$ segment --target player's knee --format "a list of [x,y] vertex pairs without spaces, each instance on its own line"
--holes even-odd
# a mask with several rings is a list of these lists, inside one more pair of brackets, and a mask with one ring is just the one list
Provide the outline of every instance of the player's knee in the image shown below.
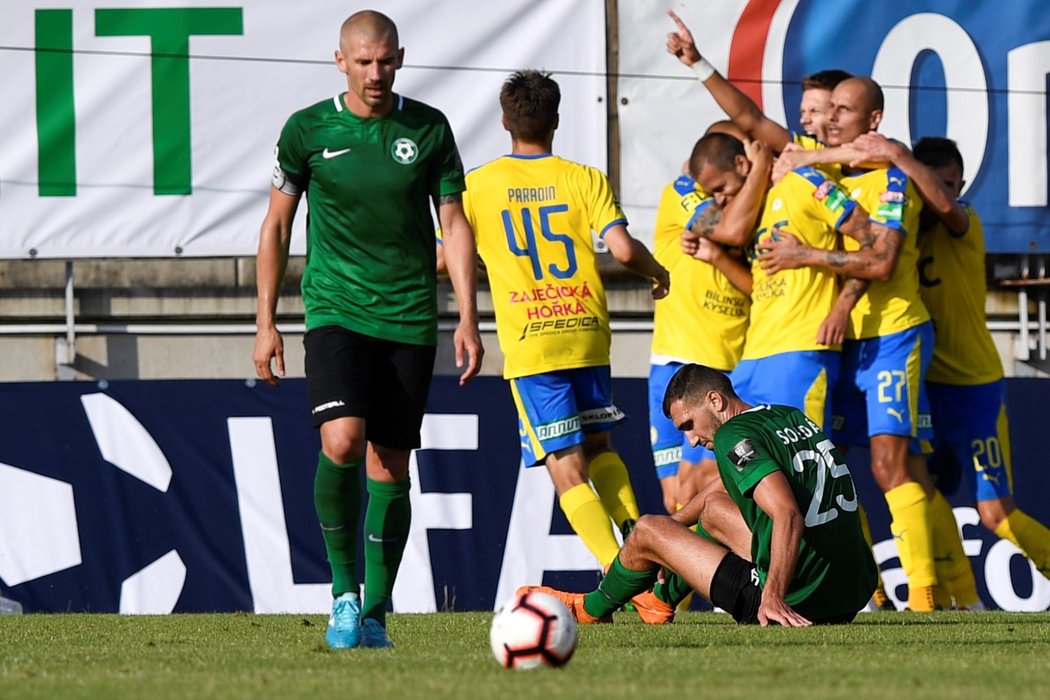
[[642,549],[647,549],[653,540],[660,527],[661,523],[669,517],[663,516],[647,514],[641,516],[635,525],[630,537],[627,541],[625,547],[629,545],[633,548]]
[[364,458],[366,442],[362,439],[355,439],[350,433],[330,433],[322,437],[322,449],[326,456],[337,464],[345,464]]
[[598,432],[594,433],[587,433],[583,445],[582,444],[584,455],[587,460],[591,460],[600,454],[607,451],[612,451],[612,448],[608,432]]
[[892,452],[888,451],[877,452],[873,451],[871,457],[871,468],[873,476],[876,482],[884,492],[896,487],[910,480],[904,459]]

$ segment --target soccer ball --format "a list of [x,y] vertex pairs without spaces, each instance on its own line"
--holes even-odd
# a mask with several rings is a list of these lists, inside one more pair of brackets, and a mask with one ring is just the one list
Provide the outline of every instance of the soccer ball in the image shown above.
[[548,594],[534,591],[515,596],[505,603],[494,616],[490,631],[491,648],[497,661],[506,668],[519,669],[530,669],[543,666],[558,667],[568,662],[574,653],[577,642],[577,624],[571,613],[561,601]]

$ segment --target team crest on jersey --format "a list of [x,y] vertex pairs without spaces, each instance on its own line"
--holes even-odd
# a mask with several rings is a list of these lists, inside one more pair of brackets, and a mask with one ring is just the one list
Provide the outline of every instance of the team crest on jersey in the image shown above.
[[728,458],[738,471],[742,471],[750,461],[757,456],[757,449],[754,443],[748,438],[744,438],[737,443],[728,453]]
[[418,157],[419,150],[417,144],[412,140],[408,138],[402,137],[393,142],[391,149],[391,154],[395,161],[401,164],[406,165],[413,163]]

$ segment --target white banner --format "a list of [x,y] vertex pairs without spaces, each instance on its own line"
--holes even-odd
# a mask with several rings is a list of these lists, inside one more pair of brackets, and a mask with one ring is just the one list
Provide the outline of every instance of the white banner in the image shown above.
[[[254,255],[267,200],[274,144],[285,119],[295,111],[346,89],[345,79],[333,64],[340,23],[352,12],[367,7],[327,1],[291,3],[277,0],[212,1],[6,0],[0,24],[0,72],[5,78],[0,108],[0,258],[141,257]],[[499,87],[512,70],[534,68],[552,71],[562,90],[562,117],[554,148],[562,156],[606,168],[605,5],[603,1],[449,0],[439,3],[389,0],[375,5],[397,22],[406,57],[395,90],[444,110],[455,131],[465,166],[470,169],[509,151],[509,137],[500,125]],[[293,253],[303,254],[302,215],[293,242]]]

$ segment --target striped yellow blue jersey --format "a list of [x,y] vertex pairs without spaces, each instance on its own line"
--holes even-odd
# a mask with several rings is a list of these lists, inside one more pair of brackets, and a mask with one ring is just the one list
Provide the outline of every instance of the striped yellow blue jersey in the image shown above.
[[981,220],[969,204],[962,202],[969,216],[968,228],[962,233],[953,235],[941,221],[930,230],[920,232],[918,239],[920,257],[918,266],[921,296],[933,320],[936,334],[933,359],[925,377],[930,381],[955,385],[973,385],[990,383],[1002,378],[1003,374],[1000,357],[986,323],[985,243]]
[[507,155],[490,162],[468,173],[464,208],[477,238],[478,251],[486,265],[496,318],[499,343],[505,358],[504,377],[512,378],[559,370],[608,365],[611,337],[606,298],[593,245],[592,230],[602,235],[615,224],[626,224],[626,219],[614,196],[608,178],[597,169],[547,154],[540,156]]
[[[830,349],[817,343],[818,330],[833,307],[839,288],[836,274],[817,267],[806,267],[767,274],[756,258],[752,265],[753,284],[751,318],[742,359],[758,359],[785,352]],[[795,235],[805,245],[822,250],[834,250],[838,244],[837,229],[857,205],[837,184],[815,168],[803,167],[789,173],[767,193],[754,244],[757,250],[781,228]]]
[[670,361],[702,364],[724,371],[732,369],[740,358],[748,323],[750,299],[732,284],[725,275],[712,264],[692,258],[681,251],[681,235],[690,219],[714,201],[692,178],[683,175],[664,188],[658,208],[654,230],[654,257],[668,270],[673,281],[670,294],[655,305],[653,334],[651,350],[653,364],[664,364]]
[[[922,201],[910,179],[900,168],[892,167],[869,170],[842,178],[840,184],[869,214],[871,221],[891,229],[902,238],[899,257],[893,274],[889,280],[872,282],[866,294],[860,298],[851,313],[851,322],[847,329],[847,339],[863,339],[883,336],[912,328],[929,320],[929,315],[919,295],[917,230]],[[844,240],[845,250],[857,250],[860,244],[850,237]]]

